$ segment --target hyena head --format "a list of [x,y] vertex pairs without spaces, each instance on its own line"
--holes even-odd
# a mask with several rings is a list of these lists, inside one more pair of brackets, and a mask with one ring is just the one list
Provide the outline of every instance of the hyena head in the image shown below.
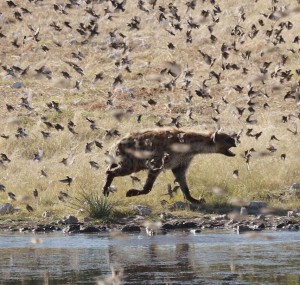
[[218,132],[215,132],[211,137],[215,147],[216,153],[218,153],[231,157],[235,156],[235,154],[229,149],[232,147],[236,147],[236,142],[234,138],[227,134]]

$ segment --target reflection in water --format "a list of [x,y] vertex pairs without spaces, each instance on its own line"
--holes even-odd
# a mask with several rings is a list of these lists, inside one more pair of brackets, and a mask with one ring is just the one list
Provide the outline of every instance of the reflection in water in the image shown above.
[[46,285],[77,284],[96,284],[96,280],[102,279],[111,273],[111,266],[116,269],[124,269],[125,279],[124,284],[247,284],[300,284],[300,233],[270,233],[275,238],[271,241],[247,239],[241,235],[236,235],[232,233],[202,233],[198,235],[179,232],[166,235],[149,237],[143,234],[137,235],[129,235],[127,239],[116,239],[103,235],[79,235],[71,236],[59,234],[38,235],[43,239],[43,244],[30,244],[31,234],[0,234],[0,284],[15,285],[29,285],[42,284]]

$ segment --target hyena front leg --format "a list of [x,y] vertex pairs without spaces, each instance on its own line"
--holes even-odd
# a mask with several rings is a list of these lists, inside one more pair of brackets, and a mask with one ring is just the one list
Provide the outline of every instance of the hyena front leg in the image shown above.
[[187,184],[186,179],[186,173],[188,166],[189,165],[182,165],[173,169],[172,170],[172,171],[175,177],[177,182],[178,182],[183,193],[185,197],[189,202],[194,203],[202,203],[202,200],[197,200],[191,196],[190,191]]
[[149,170],[147,179],[145,185],[144,184],[143,190],[131,189],[128,192],[127,190],[126,196],[129,197],[140,195],[148,194],[152,189],[154,183],[157,177],[161,171],[162,170]]
[[109,188],[114,178],[118,176],[124,176],[128,175],[132,173],[132,170],[127,168],[120,164],[113,164],[113,165],[109,167],[109,168],[106,172],[106,178],[105,183],[103,187],[103,192],[104,196],[108,196],[110,191],[109,192]]

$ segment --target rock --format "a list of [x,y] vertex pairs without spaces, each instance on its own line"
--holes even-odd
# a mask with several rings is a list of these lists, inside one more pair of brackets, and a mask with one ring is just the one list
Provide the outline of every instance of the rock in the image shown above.
[[80,226],[80,233],[95,233],[100,232],[100,229],[93,226]]
[[179,201],[177,202],[175,202],[171,207],[172,210],[184,209],[190,206],[190,204],[188,203],[183,202]]
[[224,215],[215,216],[210,219],[213,221],[219,221],[227,219],[227,215],[226,214],[222,214]]
[[299,231],[300,228],[299,225],[289,225],[288,229],[292,231]]
[[170,213],[166,213],[164,212],[159,215],[160,217],[160,219],[168,219],[173,218],[173,215]]
[[65,217],[64,216],[63,222],[66,224],[77,224],[78,222],[78,220],[75,216],[69,215]]
[[287,213],[287,217],[293,217],[297,216],[297,213],[294,211],[288,211]]
[[135,208],[136,209],[138,210],[139,214],[140,215],[142,216],[146,216],[150,215],[152,211],[149,207],[141,205],[136,205]]
[[249,227],[250,226],[244,225],[238,225],[236,230],[238,234],[249,231],[253,231],[254,230]]
[[138,215],[137,214],[133,220],[134,221],[140,221],[145,220],[145,216]]
[[80,225],[78,224],[74,224],[70,225],[66,226],[68,227],[63,228],[63,232],[66,233],[79,233],[80,231]]
[[255,225],[251,228],[254,230],[262,230],[266,228],[266,225],[264,223],[260,223],[260,224]]
[[42,215],[42,217],[51,217],[53,215],[51,211],[45,211]]
[[300,183],[295,183],[289,188],[294,189],[300,190]]
[[176,228],[181,229],[189,229],[196,228],[198,227],[197,223],[193,222],[186,222],[185,221],[178,223],[176,226]]
[[276,229],[280,229],[284,228],[286,224],[284,223],[280,223],[276,225]]
[[94,219],[90,217],[85,217],[84,219],[83,217],[83,222],[85,222],[85,223],[93,221]]
[[251,201],[248,206],[248,208],[252,208],[259,209],[266,207],[267,207],[267,203],[263,201]]
[[201,229],[194,229],[190,230],[191,233],[196,234],[201,233]]
[[175,227],[174,225],[169,223],[166,223],[162,225],[162,228],[167,230],[171,230],[176,228]]
[[289,190],[291,194],[297,196],[295,197],[300,198],[300,183],[294,183],[293,185],[289,187]]
[[260,213],[262,209],[267,207],[267,203],[263,201],[251,201],[247,207],[246,208],[248,212],[248,214],[256,215],[260,214]]
[[24,228],[19,228],[19,231],[22,232],[27,232],[31,230],[29,227],[22,227]]
[[15,210],[13,206],[9,203],[3,203],[5,204],[1,204],[0,207],[0,215],[10,214],[14,213]]
[[47,232],[58,231],[62,229],[60,227],[48,224],[46,225],[37,225],[34,229],[33,227],[32,232]]
[[12,84],[11,87],[11,88],[15,89],[19,89],[23,87],[24,87],[24,86],[23,82],[16,82]]
[[141,228],[139,226],[133,225],[127,225],[122,228],[122,232],[141,232]]
[[201,229],[213,229],[214,227],[214,225],[210,223],[206,223],[202,225],[201,224]]

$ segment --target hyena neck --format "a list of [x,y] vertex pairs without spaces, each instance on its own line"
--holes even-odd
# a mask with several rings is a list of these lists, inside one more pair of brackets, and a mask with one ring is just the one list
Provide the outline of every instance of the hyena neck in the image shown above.
[[184,134],[183,139],[183,143],[189,146],[189,153],[194,154],[209,153],[213,153],[217,150],[215,150],[215,146],[212,139],[212,135],[211,133],[207,134],[188,132]]

